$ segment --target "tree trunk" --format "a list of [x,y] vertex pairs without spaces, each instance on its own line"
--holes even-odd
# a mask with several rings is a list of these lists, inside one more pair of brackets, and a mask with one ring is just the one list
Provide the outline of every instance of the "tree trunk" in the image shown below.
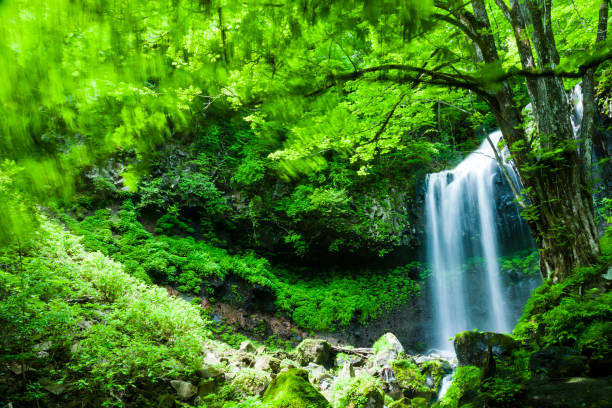
[[[535,135],[528,135],[524,129],[521,115],[508,82],[492,92],[490,103],[504,137],[509,147],[521,178],[528,207],[523,213],[540,251],[540,264],[543,277],[558,283],[567,278],[576,267],[593,264],[599,254],[599,240],[594,220],[592,195],[584,173],[582,160],[576,149],[567,95],[564,89],[562,79],[554,76],[544,76],[537,78],[526,78],[527,91],[532,104],[536,130]],[[510,0],[510,7],[502,0],[494,0],[512,26],[523,69],[550,68],[558,64],[559,58],[550,21],[551,1]],[[475,40],[479,47],[486,63],[495,63],[499,59],[492,35],[480,34]],[[490,26],[483,0],[472,0],[476,25],[472,30],[490,32]]]
[[[587,183],[592,184],[592,161],[593,139],[595,128],[596,103],[595,98],[595,68],[589,68],[584,75],[582,84],[583,94],[583,122],[581,127],[580,142],[580,152],[583,159],[583,169]],[[608,0],[602,0],[600,4],[598,27],[596,38],[596,45],[606,40],[607,34],[608,8]]]

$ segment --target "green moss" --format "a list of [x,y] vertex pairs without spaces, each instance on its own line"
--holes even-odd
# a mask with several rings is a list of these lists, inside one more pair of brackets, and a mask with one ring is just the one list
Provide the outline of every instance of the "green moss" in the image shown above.
[[242,368],[236,375],[232,381],[232,383],[236,388],[240,394],[245,396],[260,395],[266,388],[270,382],[271,379],[269,374],[265,372],[249,368]]
[[263,397],[263,401],[268,406],[272,408],[326,408],[330,407],[329,402],[308,382],[308,374],[306,370],[298,369],[290,369],[279,374],[272,382],[266,391]]
[[413,396],[419,393],[427,393],[432,390],[427,386],[427,380],[426,375],[422,374],[418,366],[413,362],[409,360],[395,360],[390,364],[400,387],[410,392]]
[[410,399],[404,397],[400,399],[389,404],[388,403],[388,408],[411,408],[411,406]]
[[[139,221],[139,211],[131,200],[125,200],[116,216],[106,209],[101,210],[79,222],[67,216],[62,217],[65,223],[76,233],[83,236],[83,242],[89,250],[97,250],[124,264],[127,272],[149,283],[168,284],[178,288],[181,292],[201,293],[203,280],[213,277],[224,279],[231,273],[252,285],[260,285],[270,288],[276,296],[276,304],[279,309],[288,313],[300,327],[313,330],[333,330],[349,324],[358,311],[362,324],[400,305],[407,303],[411,297],[419,293],[419,285],[409,277],[422,267],[416,263],[388,270],[337,270],[313,271],[309,269],[297,270],[274,269],[265,258],[248,253],[242,254],[230,254],[226,250],[189,237],[154,235],[148,232]],[[170,232],[176,224],[162,230]]]
[[452,378],[452,383],[444,397],[437,403],[440,408],[458,408],[462,398],[476,394],[479,387],[480,387],[482,375],[482,370],[477,367],[471,366],[465,366],[461,367],[458,367]]
[[386,337],[387,336],[381,336],[373,345],[374,350],[377,354],[382,352],[388,350],[391,346],[389,342]]
[[445,372],[444,365],[442,361],[438,360],[433,360],[425,362],[421,365],[421,371],[426,377],[430,375],[434,382],[433,389],[438,390]]
[[381,387],[380,380],[368,374],[361,374],[360,376],[352,378],[341,378],[335,382],[333,392],[333,408],[346,408],[344,407],[359,408],[366,407],[368,403],[374,401],[378,404],[382,405],[384,401],[384,396]]

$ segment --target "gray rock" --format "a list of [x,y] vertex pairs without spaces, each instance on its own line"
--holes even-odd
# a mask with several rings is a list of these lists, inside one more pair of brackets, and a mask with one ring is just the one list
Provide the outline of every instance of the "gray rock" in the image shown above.
[[188,400],[194,396],[198,392],[198,388],[189,382],[178,380],[171,380],[170,383],[177,393],[178,397],[182,400]]
[[331,345],[326,340],[314,339],[304,339],[298,346],[296,350],[297,360],[300,365],[305,366],[311,363],[322,365],[328,363],[331,353]]
[[52,345],[52,342],[48,340],[40,343],[33,346],[33,350],[36,351],[49,351]]
[[355,371],[351,362],[346,362],[343,366],[339,374],[337,375],[341,378],[354,378],[355,376]]
[[203,365],[201,368],[196,371],[197,375],[201,378],[205,379],[214,378],[219,378],[223,377],[223,372],[209,365]]
[[249,353],[255,353],[256,351],[255,347],[253,345],[250,341],[246,340],[242,342],[239,349],[240,352]]
[[258,358],[255,363],[254,368],[258,370],[269,371],[277,374],[280,370],[281,361],[273,357],[264,355]]
[[391,333],[386,333],[377,340],[374,345],[376,352],[373,362],[373,368],[378,369],[386,366],[390,366],[391,362],[399,358],[405,354],[404,348],[395,335]]
[[305,368],[308,373],[308,378],[311,383],[315,384],[319,384],[326,374],[326,371],[324,367],[320,365],[313,363],[309,363],[307,367]]
[[58,383],[51,383],[43,387],[45,390],[57,396],[61,395],[62,394],[66,391],[67,387],[65,385]]

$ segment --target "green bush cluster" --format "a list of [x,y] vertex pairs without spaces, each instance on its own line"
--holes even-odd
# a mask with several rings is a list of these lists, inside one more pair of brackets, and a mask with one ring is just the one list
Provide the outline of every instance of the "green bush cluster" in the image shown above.
[[31,367],[37,370],[30,377],[30,391],[11,398],[28,406],[36,400],[43,405],[50,394],[45,391],[40,394],[44,380],[63,385],[69,395],[78,395],[79,399],[97,401],[102,405],[113,405],[117,402],[112,396],[124,396],[134,388],[181,376],[188,377],[200,366],[203,356],[202,343],[212,336],[208,327],[211,321],[199,313],[198,309],[179,299],[169,297],[164,289],[148,285],[124,272],[124,267],[98,252],[86,252],[77,237],[67,232],[59,225],[43,219],[39,230],[32,235],[28,245],[3,248],[0,252],[0,324],[3,328],[1,361]]
[[554,345],[564,345],[576,348],[580,352],[590,356],[601,356],[612,351],[612,293],[590,283],[601,279],[601,275],[607,272],[612,262],[612,229],[609,228],[601,241],[602,255],[598,264],[591,267],[578,268],[569,278],[558,284],[545,283],[534,291],[526,306],[520,321],[512,333],[516,338],[529,343],[536,347],[544,347]]
[[[180,291],[200,295],[204,289],[203,280],[214,277],[224,279],[231,274],[253,285],[260,285],[272,289],[276,296],[276,305],[280,311],[286,313],[301,327],[314,330],[337,330],[349,324],[352,318],[357,318],[362,324],[408,301],[420,291],[419,284],[410,277],[423,268],[417,262],[393,269],[369,270],[340,270],[316,271],[305,269],[291,271],[272,267],[266,259],[251,253],[231,255],[228,251],[190,237],[155,235],[146,230],[139,220],[139,211],[131,200],[126,200],[116,214],[107,209],[98,210],[93,215],[78,221],[66,215],[61,217],[71,229],[83,237],[83,244],[90,250],[97,250],[123,264],[127,272],[147,282],[172,285]],[[167,218],[162,221],[171,225],[166,231],[181,226],[175,222],[169,223]],[[171,210],[170,214],[176,219],[178,212]]]

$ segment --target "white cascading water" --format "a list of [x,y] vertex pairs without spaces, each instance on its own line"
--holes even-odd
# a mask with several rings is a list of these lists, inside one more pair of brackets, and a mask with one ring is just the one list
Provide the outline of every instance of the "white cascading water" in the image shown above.
[[[428,261],[432,269],[432,291],[437,329],[437,346],[443,350],[453,350],[449,338],[462,331],[476,328],[508,333],[511,329],[510,318],[500,279],[499,255],[495,200],[495,180],[498,166],[491,146],[485,139],[477,151],[473,152],[454,169],[428,175],[425,209]],[[462,269],[469,257],[477,255],[482,256],[488,299],[478,299],[483,305],[473,305],[473,299],[466,299],[466,280]],[[485,311],[486,317],[475,318],[471,311],[476,306]],[[490,135],[495,146],[502,135],[498,130]],[[506,164],[509,173],[516,179],[513,167]]]
[[[485,139],[477,150],[468,156],[454,169],[428,175],[425,208],[427,247],[427,257],[432,270],[432,296],[435,307],[434,316],[436,346],[443,350],[454,352],[450,339],[458,332],[475,329],[500,332],[510,332],[517,317],[509,305],[508,293],[503,290],[500,273],[500,238],[506,244],[523,239],[521,231],[526,232],[525,224],[517,217],[514,221],[506,222],[496,209],[496,179],[500,180],[499,168],[491,144]],[[474,296],[463,268],[471,257],[481,257],[483,262],[483,273],[477,277],[484,285],[485,290]],[[579,137],[583,114],[582,91],[580,84],[571,89],[568,99],[572,106],[571,120],[575,136]],[[504,163],[508,173],[515,183],[519,185],[519,178],[511,163]],[[499,130],[489,135],[495,147],[502,136]],[[527,296],[523,293],[520,300],[527,301]],[[503,231],[498,231],[498,225],[502,225]],[[519,210],[506,208],[506,212]],[[507,151],[501,154],[507,156]]]

